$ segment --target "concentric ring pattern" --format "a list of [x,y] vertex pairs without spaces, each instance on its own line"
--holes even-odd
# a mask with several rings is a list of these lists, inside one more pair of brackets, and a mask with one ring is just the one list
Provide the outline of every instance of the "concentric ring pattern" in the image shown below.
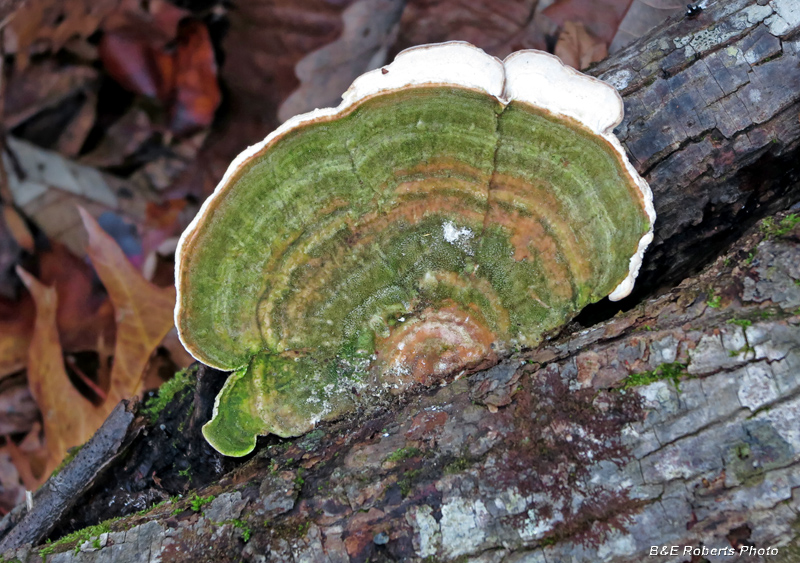
[[611,141],[574,119],[519,100],[508,100],[471,87],[433,82],[373,93],[335,113],[314,118],[285,131],[255,151],[231,173],[180,244],[178,324],[181,337],[198,360],[220,368],[238,370],[218,398],[214,420],[205,428],[208,439],[222,452],[237,456],[252,449],[256,434],[296,435],[308,430],[317,421],[353,408],[357,395],[378,385],[395,391],[481,364],[504,348],[535,345],[588,304],[608,295],[630,275],[631,263],[653,224],[640,183]]

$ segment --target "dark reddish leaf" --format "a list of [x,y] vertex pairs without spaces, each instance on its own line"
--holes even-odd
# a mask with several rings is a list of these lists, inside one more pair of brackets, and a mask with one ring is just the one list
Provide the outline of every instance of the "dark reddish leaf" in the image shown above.
[[220,125],[214,137],[203,150],[194,163],[183,175],[172,193],[179,194],[191,193],[204,198],[213,188],[233,158],[247,145],[263,139],[277,124],[277,108],[297,87],[299,82],[295,74],[295,66],[305,55],[337,39],[342,31],[341,14],[354,0],[250,0],[236,4],[236,9],[229,12],[230,27],[222,46],[225,53],[225,64],[221,68],[221,77],[225,80],[229,107],[228,119]]
[[75,256],[64,246],[56,242],[51,242],[51,250],[40,253],[38,277],[43,284],[54,287],[59,296],[56,316],[61,345],[66,351],[98,350],[99,345],[110,345],[114,339],[114,317],[113,310],[107,296],[98,282],[90,265]]
[[221,96],[217,80],[217,70],[214,52],[206,26],[200,21],[189,21],[180,27],[175,63],[175,94],[171,110],[171,130],[177,134],[186,134],[198,129],[206,127],[212,123],[215,112],[221,101]]
[[141,3],[135,0],[125,0],[118,10],[109,16],[104,23],[103,28],[105,32],[99,46],[100,57],[107,72],[126,89],[136,93],[159,99],[164,103],[168,102],[174,87],[174,55],[168,44],[177,37],[179,22],[191,14],[163,0],[156,0],[149,3],[148,11],[144,10]]
[[164,52],[147,41],[136,28],[122,28],[105,33],[100,43],[99,53],[106,72],[129,91],[166,101],[173,84],[173,60],[172,55]]

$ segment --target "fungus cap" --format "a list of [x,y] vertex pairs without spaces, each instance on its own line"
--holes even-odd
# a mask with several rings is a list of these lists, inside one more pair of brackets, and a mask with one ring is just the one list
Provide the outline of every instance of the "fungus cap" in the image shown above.
[[535,345],[588,304],[607,296],[617,300],[630,293],[655,221],[651,191],[632,166],[612,131],[624,114],[621,98],[611,86],[564,66],[557,57],[536,51],[520,51],[502,62],[465,42],[416,47],[400,53],[392,64],[359,77],[345,93],[341,105],[296,116],[237,157],[178,244],[176,274],[178,293],[175,324],[187,349],[198,361],[234,372],[217,398],[213,419],[203,429],[211,444],[226,455],[242,455],[252,450],[257,434],[297,435],[354,408],[364,392],[381,389],[397,392],[494,361],[499,350]]

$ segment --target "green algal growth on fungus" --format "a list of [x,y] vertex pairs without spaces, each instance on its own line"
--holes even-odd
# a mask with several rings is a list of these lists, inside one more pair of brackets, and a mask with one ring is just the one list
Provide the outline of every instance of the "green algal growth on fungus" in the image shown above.
[[[206,439],[223,454],[241,456],[253,450],[258,435],[296,436],[312,430],[317,423],[356,410],[361,397],[385,392],[399,394],[419,384],[429,385],[505,351],[538,345],[545,333],[564,324],[586,305],[609,295],[620,298],[632,287],[632,267],[651,236],[653,215],[649,192],[610,134],[623,109],[613,88],[574,73],[546,54],[522,53],[524,59],[564,82],[565,91],[590,90],[597,116],[580,107],[561,112],[529,102],[525,92],[503,97],[501,89],[529,71],[504,64],[472,47],[459,44],[412,52],[448,73],[450,55],[436,59],[442,49],[485,66],[494,86],[477,88],[458,79],[384,89],[357,99],[344,109],[313,114],[290,124],[236,162],[179,245],[177,324],[183,342],[195,356],[210,365],[232,372],[218,397],[212,420],[202,428]],[[391,70],[383,75],[394,81],[399,73]]]

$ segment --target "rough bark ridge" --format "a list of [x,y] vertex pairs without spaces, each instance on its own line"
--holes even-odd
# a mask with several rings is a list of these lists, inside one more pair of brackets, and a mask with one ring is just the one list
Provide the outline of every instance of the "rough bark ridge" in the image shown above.
[[[141,561],[470,561],[478,563],[642,561],[654,546],[685,545],[736,549],[736,557],[704,556],[710,561],[761,561],[739,549],[778,547],[770,562],[800,561],[800,228],[794,215],[767,219],[704,273],[614,319],[507,360],[492,369],[317,430],[293,441],[265,440],[258,454],[199,493],[110,524],[111,532],[43,550],[46,561],[114,562]],[[646,261],[643,285],[650,289],[692,272],[759,217],[799,199],[800,0],[713,2],[698,18],[675,21],[594,70],[623,91],[628,114],[618,133],[653,187],[659,217],[656,242]],[[42,561],[42,548],[25,547],[5,554],[6,560]],[[655,557],[652,561],[699,561],[681,550],[678,556]]]
[[667,287],[696,272],[760,218],[785,207],[789,201],[796,201],[800,164],[797,154],[800,132],[800,63],[800,3],[796,0],[731,0],[713,2],[696,18],[679,17],[594,68],[590,73],[614,85],[624,97],[626,116],[617,132],[638,170],[650,183],[658,216],[655,241],[648,250],[634,295],[628,301],[634,303],[660,286]]
[[[793,562],[800,558],[800,429],[800,220],[784,214],[767,221],[700,276],[626,314],[385,411],[317,430],[296,440],[271,445],[197,497],[172,502],[111,525],[112,532],[57,547],[46,562],[223,561],[385,561],[558,562],[641,562],[654,546],[671,545],[734,549],[738,556],[707,560]],[[23,548],[5,555],[30,563],[41,560],[40,549]],[[750,549],[776,548],[778,555],[767,558],[747,555]],[[678,563],[691,560],[681,549],[680,556],[653,559]]]

